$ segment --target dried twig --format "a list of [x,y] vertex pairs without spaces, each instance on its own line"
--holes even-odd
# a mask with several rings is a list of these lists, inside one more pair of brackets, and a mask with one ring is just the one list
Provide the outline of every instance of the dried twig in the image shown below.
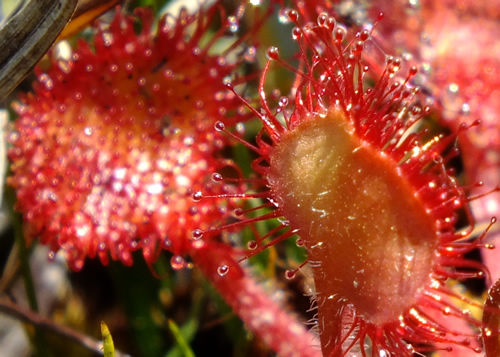
[[32,0],[25,3],[6,23],[0,30],[0,101],[5,98],[27,74],[47,51],[70,19],[75,9],[78,0]]
[[[5,299],[0,299],[0,312],[20,320],[24,322],[38,327],[62,336],[74,341],[88,349],[99,354],[103,355],[102,347],[103,345],[101,341],[93,339],[93,338],[64,326],[56,324],[52,321],[32,311],[23,308]],[[130,355],[121,352],[115,349],[115,357],[130,357]]]

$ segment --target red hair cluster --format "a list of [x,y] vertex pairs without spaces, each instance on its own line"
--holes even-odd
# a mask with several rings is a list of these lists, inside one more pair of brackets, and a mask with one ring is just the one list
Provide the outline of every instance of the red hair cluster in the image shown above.
[[[243,142],[259,155],[252,166],[263,177],[254,182],[268,189],[247,195],[248,200],[258,197],[267,200],[260,208],[275,208],[270,212],[254,217],[255,208],[241,214],[241,221],[212,231],[218,233],[228,227],[250,225],[258,221],[276,218],[281,222],[278,228],[252,242],[247,256],[251,256],[284,239],[296,234],[307,249],[316,287],[317,320],[323,353],[327,356],[343,356],[358,350],[363,355],[411,356],[415,351],[442,349],[451,350],[456,345],[480,351],[472,335],[441,323],[438,315],[480,327],[481,323],[471,317],[468,310],[457,309],[454,302],[465,298],[449,287],[449,281],[485,276],[486,269],[480,264],[465,258],[466,253],[483,246],[483,235],[477,239],[471,238],[472,226],[456,231],[460,215],[464,214],[473,223],[467,208],[468,198],[447,167],[447,162],[457,154],[453,144],[455,137],[437,136],[429,137],[426,130],[417,130],[430,108],[422,104],[420,89],[411,84],[418,68],[405,64],[401,59],[389,57],[380,76],[373,75],[365,56],[373,35],[367,29],[352,36],[331,17],[324,13],[319,15],[316,23],[299,24],[298,12],[291,10],[288,15],[296,26],[291,33],[299,47],[300,65],[296,67],[281,59],[277,46],[268,50],[269,61],[265,69],[260,88],[262,108],[259,112],[247,104],[264,125],[255,145]],[[296,73],[295,85],[292,90],[293,108],[289,106],[287,98],[281,98],[277,110],[271,110],[265,95],[266,76],[273,61]],[[399,76],[402,66],[409,66],[406,77]]]
[[[9,152],[12,175],[7,181],[17,192],[17,209],[24,214],[28,243],[37,238],[51,248],[51,257],[61,248],[72,270],[81,270],[86,257],[99,257],[105,265],[110,257],[127,265],[132,264],[131,251],[141,249],[148,264],[154,262],[163,249],[173,252],[172,264],[176,268],[184,266],[183,256],[198,237],[192,232],[197,228],[207,229],[221,222],[235,206],[232,200],[215,199],[196,205],[191,198],[192,193],[203,188],[215,194],[234,192],[234,187],[221,184],[210,174],[233,163],[220,157],[219,150],[225,146],[226,138],[214,130],[214,122],[221,120],[234,124],[245,117],[237,111],[241,104],[233,94],[226,91],[224,79],[233,78],[244,58],[236,53],[237,44],[218,54],[211,53],[215,44],[229,33],[224,27],[211,35],[210,41],[204,41],[220,11],[217,3],[192,14],[183,8],[175,19],[170,15],[162,17],[156,29],[152,29],[153,13],[146,9],[137,9],[135,18],[127,16],[119,9],[110,24],[96,26],[93,47],[81,39],[68,58],[59,58],[54,51],[50,56],[50,67],[47,71],[35,70],[38,77],[32,92],[24,95],[14,107],[19,116],[10,139],[12,146]],[[141,27],[139,34],[135,29],[138,22]],[[230,63],[228,54],[234,54]]]

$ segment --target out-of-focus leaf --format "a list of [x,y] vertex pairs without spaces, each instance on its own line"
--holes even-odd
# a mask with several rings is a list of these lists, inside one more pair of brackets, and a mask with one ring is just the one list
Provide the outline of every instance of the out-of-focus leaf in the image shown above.
[[61,34],[60,33],[59,39],[63,39],[68,38],[76,34],[98,17],[122,1],[123,0],[80,0],[73,16],[70,23],[66,26]]
[[498,280],[488,292],[488,296],[485,303],[482,321],[484,326],[483,331],[483,338],[486,357],[496,357],[500,356],[500,280]]
[[10,17],[0,30],[0,100],[2,100],[9,94],[34,66],[50,47],[70,19],[76,6],[78,0],[32,0],[26,2],[23,7]]
[[138,355],[146,357],[156,357],[162,355],[164,348],[164,340],[165,328],[159,324],[153,315],[157,312],[162,310],[158,294],[158,290],[161,285],[161,281],[152,276],[151,272],[143,260],[140,256],[135,256],[133,267],[125,267],[121,264],[113,261],[110,265],[113,281],[122,305],[126,313],[128,322],[132,331],[135,344],[138,350]]
[[[3,200],[3,193],[7,164],[7,149],[5,136],[5,132],[6,126],[8,122],[8,114],[7,110],[0,109],[0,207]],[[0,219],[0,231],[4,230],[3,224]]]
[[136,0],[130,3],[130,4],[133,8],[147,6],[151,8],[152,8],[155,13],[160,13],[162,8],[164,7],[167,2],[170,2],[167,0]]
[[174,338],[182,353],[185,357],[195,357],[194,353],[193,352],[189,346],[181,331],[174,321],[169,319],[168,322],[169,329],[174,337]]
[[[193,291],[192,297],[192,301],[188,319],[178,328],[181,335],[186,344],[190,344],[192,342],[198,331],[200,322],[199,321],[201,313],[202,315],[203,302],[205,298],[206,291],[200,286]],[[180,357],[185,356],[185,352],[182,345],[180,344],[175,335],[174,336],[177,342],[167,353],[164,357]],[[171,334],[174,334],[173,330]]]
[[234,354],[232,355],[241,356],[248,355],[249,343],[249,335],[242,322],[234,313],[230,306],[228,305],[209,281],[203,278],[203,288],[208,294],[212,303],[214,304],[216,310],[221,317],[218,322],[224,325],[226,334],[234,344]]
[[104,357],[115,357],[115,353],[113,340],[110,332],[107,325],[102,321],[101,324],[101,332],[103,340],[103,349]]

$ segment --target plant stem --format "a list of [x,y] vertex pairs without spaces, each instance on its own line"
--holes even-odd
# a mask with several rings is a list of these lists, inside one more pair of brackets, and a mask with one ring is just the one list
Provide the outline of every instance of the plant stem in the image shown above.
[[[0,299],[0,313],[2,313],[15,318],[39,328],[58,334],[78,343],[88,349],[98,354],[102,354],[102,342],[94,339],[86,335],[64,326],[58,325],[49,319],[42,316],[32,311],[26,310],[5,299]],[[115,349],[115,357],[130,357],[130,356]]]
[[[29,306],[32,311],[37,312],[39,311],[32,273],[29,262],[30,253],[26,246],[23,233],[22,222],[22,218],[18,213],[13,210],[15,199],[13,190],[6,190],[6,196],[10,212],[11,221],[14,227],[15,235],[15,241],[18,248],[21,271],[23,278],[26,295]],[[43,332],[38,326],[35,326],[34,333],[34,346],[39,357],[49,357],[48,347],[47,347]]]
[[236,261],[230,247],[212,244],[195,250],[191,254],[194,263],[213,284],[226,302],[243,321],[248,328],[257,335],[280,356],[292,356],[315,357],[321,356],[319,340],[305,328],[304,324],[300,322],[290,313],[285,310],[277,302],[272,300],[268,295],[248,274]]

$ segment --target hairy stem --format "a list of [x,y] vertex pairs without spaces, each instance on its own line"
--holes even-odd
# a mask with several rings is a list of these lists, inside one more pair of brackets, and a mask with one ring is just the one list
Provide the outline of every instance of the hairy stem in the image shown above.
[[318,338],[308,331],[304,325],[275,301],[273,301],[248,273],[239,265],[234,257],[230,247],[222,246],[206,245],[192,252],[193,262],[212,283],[224,299],[252,332],[258,336],[280,356],[301,356],[306,357],[321,356]]

